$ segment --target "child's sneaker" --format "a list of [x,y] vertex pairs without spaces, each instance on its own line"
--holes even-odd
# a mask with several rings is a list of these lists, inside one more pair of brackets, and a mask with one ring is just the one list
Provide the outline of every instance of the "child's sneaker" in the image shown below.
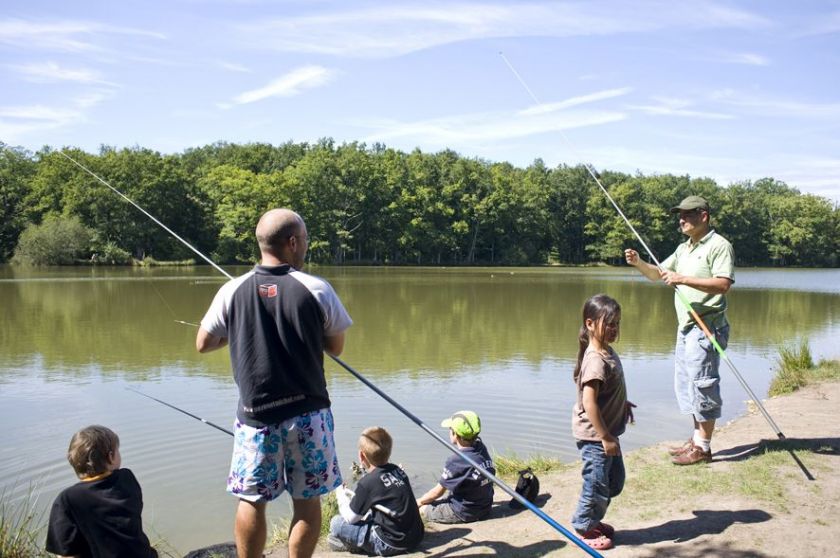
[[347,546],[340,539],[336,537],[331,534],[327,535],[327,543],[330,550],[337,552],[343,552],[349,550]]

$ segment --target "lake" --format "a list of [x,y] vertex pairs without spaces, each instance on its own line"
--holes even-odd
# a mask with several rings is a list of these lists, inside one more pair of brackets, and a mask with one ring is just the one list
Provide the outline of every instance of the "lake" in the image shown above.
[[[25,269],[0,265],[0,419],[5,426],[0,437],[0,488],[7,503],[21,502],[30,490],[38,496],[38,506],[46,510],[59,490],[77,480],[64,457],[71,434],[87,424],[102,423],[119,433],[124,466],[132,469],[143,487],[145,528],[153,540],[162,538],[180,552],[231,539],[235,499],[224,492],[231,447],[231,437],[126,388],[135,389],[230,429],[237,398],[226,351],[200,356],[194,349],[195,328],[178,322],[198,322],[224,278],[212,268],[69,268]],[[555,456],[567,461],[577,459],[569,421],[576,390],[572,380],[581,305],[592,293],[607,292],[623,307],[621,339],[615,346],[624,364],[629,396],[637,405],[636,422],[621,439],[623,449],[686,438],[691,420],[678,414],[672,390],[675,320],[672,289],[646,281],[630,268],[357,268],[313,267],[306,270],[331,281],[354,320],[342,359],[432,428],[454,411],[467,408],[481,414],[484,442],[496,453]],[[739,269],[729,298],[732,335],[727,354],[759,398],[766,396],[780,346],[808,338],[815,357],[840,358],[840,270],[787,270]],[[340,462],[348,478],[359,432],[371,424],[385,426],[396,440],[392,460],[405,466],[417,494],[434,485],[448,450],[357,379],[326,358],[327,376],[335,417]],[[747,395],[723,363],[724,422],[744,413]],[[284,497],[269,507],[273,520],[288,514],[290,502]],[[249,269],[228,267],[234,276]]]

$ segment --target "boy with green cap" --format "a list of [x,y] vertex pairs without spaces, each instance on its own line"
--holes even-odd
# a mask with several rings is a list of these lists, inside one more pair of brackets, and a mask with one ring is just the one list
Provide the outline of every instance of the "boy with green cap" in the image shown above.
[[[467,523],[487,518],[492,508],[494,488],[493,483],[459,455],[453,454],[447,458],[438,484],[417,500],[421,516],[428,521],[440,523]],[[455,413],[441,423],[442,427],[449,428],[450,442],[466,455],[492,474],[495,474],[495,467],[486,447],[478,436],[481,429],[480,417],[473,411],[464,410]],[[448,490],[449,497],[441,500]]]

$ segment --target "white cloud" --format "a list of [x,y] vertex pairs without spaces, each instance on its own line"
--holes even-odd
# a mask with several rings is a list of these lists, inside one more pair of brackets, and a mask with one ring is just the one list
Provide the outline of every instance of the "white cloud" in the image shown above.
[[114,96],[114,92],[111,90],[98,90],[96,91],[91,91],[76,97],[73,101],[76,106],[84,109],[93,107]]
[[251,73],[252,71],[251,69],[243,65],[224,61],[219,61],[218,63],[220,67],[226,70],[239,73]]
[[767,20],[756,14],[707,2],[661,2],[648,0],[624,3],[589,2],[540,4],[532,3],[494,3],[486,2],[418,3],[411,5],[384,4],[375,8],[346,9],[341,11],[255,22],[238,26],[239,40],[244,44],[283,51],[380,58],[398,56],[406,53],[460,41],[507,37],[550,37],[591,36],[685,28],[755,28],[769,25]]
[[694,110],[690,108],[694,104],[691,100],[662,97],[654,97],[653,99],[658,104],[646,105],[634,105],[627,107],[650,115],[659,116],[670,116],[720,120],[726,120],[736,118],[732,115],[723,113]]
[[623,120],[626,116],[621,112],[600,111],[577,111],[579,112],[547,113],[523,115],[515,112],[493,113],[479,113],[409,122],[393,120],[374,120],[355,123],[360,126],[376,128],[375,132],[368,134],[365,142],[383,141],[398,138],[407,138],[419,145],[443,146],[457,148],[466,143],[475,144],[488,144],[492,142],[569,129],[600,125]]
[[543,103],[533,107],[520,111],[519,114],[523,116],[528,116],[548,113],[565,109],[571,107],[625,95],[631,92],[633,88],[627,87],[596,92],[581,96],[570,98],[559,102]]
[[34,133],[48,131],[80,124],[87,120],[87,111],[113,96],[113,90],[93,90],[71,99],[66,107],[60,107],[41,105],[9,106],[0,106],[0,137],[5,142],[15,143]]
[[767,57],[753,53],[731,53],[723,56],[722,58],[724,62],[728,63],[759,66],[766,66],[770,65],[770,61]]
[[835,11],[829,14],[821,14],[818,21],[815,21],[806,26],[804,30],[799,33],[799,36],[810,36],[832,34],[840,32],[840,11]]
[[27,49],[39,49],[64,52],[100,51],[104,48],[98,43],[102,35],[130,35],[161,39],[166,38],[163,34],[144,30],[105,25],[94,22],[68,20],[67,21],[40,22],[17,19],[0,20],[0,43]]
[[51,61],[46,62],[21,65],[11,65],[10,68],[21,74],[29,81],[45,83],[51,82],[66,81],[85,83],[96,83],[110,85],[116,85],[104,80],[98,71],[88,68],[74,68],[62,67],[58,63]]
[[840,119],[840,103],[819,103],[757,96],[750,94],[743,94],[731,89],[724,89],[712,93],[711,98],[722,104],[738,107],[745,110],[772,117],[800,117],[830,119]]
[[[303,90],[318,87],[326,84],[336,75],[336,71],[319,66],[313,65],[298,68],[274,80],[268,84],[260,88],[244,92],[238,95],[233,99],[232,104],[238,105],[251,103],[273,97],[288,97],[300,94]],[[219,108],[229,108],[231,103],[221,103]]]
[[5,142],[16,143],[21,138],[33,132],[45,131],[63,127],[83,121],[84,117],[83,113],[76,109],[60,109],[39,105],[21,106],[0,107],[0,135]]

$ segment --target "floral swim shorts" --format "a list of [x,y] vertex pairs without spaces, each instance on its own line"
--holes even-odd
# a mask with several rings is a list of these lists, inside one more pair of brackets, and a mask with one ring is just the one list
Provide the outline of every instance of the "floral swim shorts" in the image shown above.
[[286,490],[293,499],[308,499],[328,493],[343,483],[336,454],[333,434],[334,430],[333,416],[329,407],[298,416],[277,424],[261,427],[252,427],[236,421],[234,427],[234,446],[230,472],[227,482],[227,491],[239,498],[253,502],[274,500]]

